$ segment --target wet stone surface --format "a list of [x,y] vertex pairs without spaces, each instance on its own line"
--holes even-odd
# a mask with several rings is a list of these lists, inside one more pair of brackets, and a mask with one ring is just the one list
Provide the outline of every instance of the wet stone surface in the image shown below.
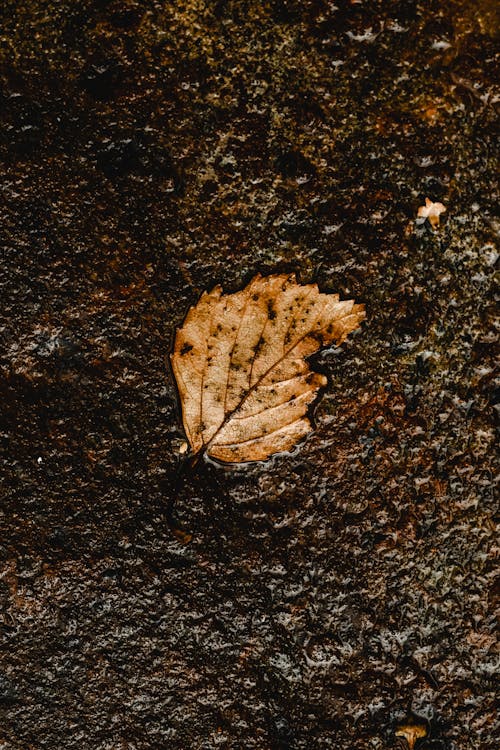
[[[495,186],[496,111],[494,57],[497,47],[495,3],[487,2],[214,1],[4,0],[0,10],[0,256],[0,750],[183,750],[192,749],[298,750],[395,748],[397,727],[414,719],[427,727],[416,748],[459,750],[496,748],[494,721],[495,636],[494,435],[495,410],[493,288],[498,196]],[[367,323],[344,345],[314,359],[330,381],[315,412],[316,432],[292,454],[236,471],[207,465],[182,482],[174,519],[193,539],[174,533],[168,515],[184,437],[168,357],[174,330],[201,292],[215,282],[236,291],[256,273],[296,271],[301,280],[367,304]],[[426,196],[447,206],[438,232],[414,221]]]

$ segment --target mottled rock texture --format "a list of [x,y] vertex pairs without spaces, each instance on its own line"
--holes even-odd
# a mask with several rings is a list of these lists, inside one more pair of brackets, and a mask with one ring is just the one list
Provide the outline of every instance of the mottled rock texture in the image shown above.
[[[494,318],[496,108],[494,59],[498,21],[494,2],[274,0],[3,0],[0,9],[0,452],[0,750],[356,750],[396,748],[396,727],[412,717],[428,728],[421,750],[496,749],[494,704],[495,643],[494,490]],[[367,323],[343,347],[315,358],[330,381],[315,415],[316,431],[294,454],[234,471],[206,465],[184,478],[172,510],[182,428],[168,357],[174,329],[203,289],[220,282],[226,290],[237,290],[256,273],[296,271],[301,280],[367,304]],[[447,206],[438,232],[414,223],[426,196]]]

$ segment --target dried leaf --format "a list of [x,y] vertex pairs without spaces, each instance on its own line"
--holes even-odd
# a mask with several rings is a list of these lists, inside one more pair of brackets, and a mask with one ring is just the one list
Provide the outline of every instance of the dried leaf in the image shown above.
[[231,463],[263,460],[276,453],[290,449],[313,428],[306,414],[308,407],[327,380],[324,376],[310,370],[306,358],[323,346],[344,341],[348,334],[359,326],[364,317],[364,307],[351,301],[339,301],[338,295],[320,293],[316,285],[299,285],[294,276],[280,275],[265,277],[257,275],[244,290],[233,294],[223,294],[220,285],[202,295],[197,304],[189,310],[182,326],[177,332],[171,361],[181,398],[184,428],[192,450],[196,454],[203,453],[218,461]]
[[434,229],[438,227],[440,222],[440,214],[446,212],[446,208],[441,202],[434,202],[427,198],[425,200],[425,206],[418,207],[417,218],[423,221],[428,220]]
[[417,740],[426,737],[427,733],[425,726],[421,725],[416,725],[410,724],[401,726],[397,729],[395,733],[397,737],[402,737],[406,740],[409,750],[413,750],[415,746]]

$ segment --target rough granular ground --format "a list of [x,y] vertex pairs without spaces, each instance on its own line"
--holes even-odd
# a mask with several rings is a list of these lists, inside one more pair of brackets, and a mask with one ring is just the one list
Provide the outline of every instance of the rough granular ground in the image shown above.
[[[498,96],[495,92],[498,10],[491,0],[416,3],[409,0],[2,0],[0,11],[0,468],[0,750],[383,750],[397,747],[396,729],[412,719],[426,729],[415,750],[496,750],[494,682],[498,661],[495,639],[494,412],[495,408],[493,283],[498,196],[495,180]],[[168,356],[175,328],[203,290],[218,282],[227,290],[241,289],[254,274],[288,272],[367,305],[367,322],[346,344],[313,360],[330,381],[315,412],[316,431],[293,454],[237,470],[205,465],[186,479],[172,508],[183,431]],[[414,221],[426,196],[447,206],[438,231]]]

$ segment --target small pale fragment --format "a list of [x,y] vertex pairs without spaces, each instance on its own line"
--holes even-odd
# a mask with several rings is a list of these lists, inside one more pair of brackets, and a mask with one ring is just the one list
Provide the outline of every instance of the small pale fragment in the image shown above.
[[185,441],[183,441],[179,447],[178,451],[180,455],[181,454],[185,454],[187,452],[188,448],[189,447],[187,442]]
[[425,737],[427,733],[425,726],[421,725],[403,725],[396,730],[395,735],[399,737],[402,737],[406,740],[409,750],[413,750],[415,746],[417,740]]
[[428,219],[432,227],[435,228],[439,226],[440,220],[440,214],[446,212],[446,208],[441,202],[434,202],[426,197],[425,202],[425,206],[419,206],[417,217],[424,220]]

